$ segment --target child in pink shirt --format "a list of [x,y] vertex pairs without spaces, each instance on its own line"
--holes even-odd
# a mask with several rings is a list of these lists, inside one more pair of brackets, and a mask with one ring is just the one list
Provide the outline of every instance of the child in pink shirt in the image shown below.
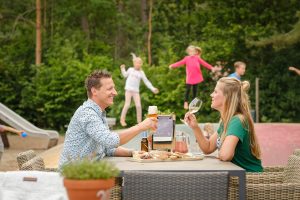
[[188,103],[190,90],[192,87],[193,94],[193,98],[197,97],[198,84],[202,82],[204,80],[203,77],[201,70],[201,65],[210,70],[214,71],[214,68],[209,64],[207,62],[200,58],[201,52],[201,48],[190,45],[187,49],[186,51],[188,54],[188,56],[186,56],[181,60],[177,62],[170,65],[169,67],[170,69],[178,67],[184,65],[186,65],[186,89],[184,103],[184,108],[188,110]]

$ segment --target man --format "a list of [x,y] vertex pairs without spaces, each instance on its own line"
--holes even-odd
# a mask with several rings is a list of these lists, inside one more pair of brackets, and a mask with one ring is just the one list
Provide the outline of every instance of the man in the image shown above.
[[106,114],[105,109],[113,104],[114,98],[117,94],[114,83],[110,74],[106,71],[96,70],[86,78],[85,85],[87,92],[88,100],[83,103],[83,105],[78,108],[74,114],[69,124],[66,134],[64,144],[59,163],[59,168],[64,164],[72,160],[80,159],[89,156],[96,156],[92,159],[101,159],[105,156],[132,156],[132,150],[131,150],[118,146],[126,143],[141,132],[150,129],[156,129],[157,123],[157,118],[148,118],[142,122],[134,126],[119,133],[111,132],[106,121]]
[[242,77],[245,73],[246,68],[246,64],[244,62],[238,61],[234,63],[235,70],[236,71],[228,76],[228,77],[232,77],[237,79],[240,80],[241,80],[241,75]]

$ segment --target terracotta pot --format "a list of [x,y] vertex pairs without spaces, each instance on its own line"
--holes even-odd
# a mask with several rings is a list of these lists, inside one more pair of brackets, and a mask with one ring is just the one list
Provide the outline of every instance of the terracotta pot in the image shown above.
[[105,179],[92,180],[78,180],[64,179],[64,186],[66,187],[69,199],[70,200],[105,200],[109,199],[110,194],[110,190],[115,184],[115,178],[104,180]]

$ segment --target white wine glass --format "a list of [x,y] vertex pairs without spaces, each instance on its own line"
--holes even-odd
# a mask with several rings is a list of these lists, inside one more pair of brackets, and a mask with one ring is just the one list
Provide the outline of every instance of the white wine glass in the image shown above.
[[[197,113],[200,109],[203,103],[204,102],[200,99],[196,97],[197,98],[195,98],[190,102],[189,107],[189,112],[193,114]],[[186,121],[182,119],[180,119],[181,121],[182,122],[187,125],[188,125]]]

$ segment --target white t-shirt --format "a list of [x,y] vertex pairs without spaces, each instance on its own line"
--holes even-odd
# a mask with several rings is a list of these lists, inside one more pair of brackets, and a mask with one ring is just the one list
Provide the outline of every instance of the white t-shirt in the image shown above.
[[142,70],[137,70],[132,67],[130,67],[126,72],[125,68],[123,68],[121,69],[122,75],[126,78],[127,78],[125,86],[125,90],[136,92],[139,92],[140,83],[141,79],[142,79],[146,86],[153,92],[155,89],[151,83],[147,78],[145,74]]

